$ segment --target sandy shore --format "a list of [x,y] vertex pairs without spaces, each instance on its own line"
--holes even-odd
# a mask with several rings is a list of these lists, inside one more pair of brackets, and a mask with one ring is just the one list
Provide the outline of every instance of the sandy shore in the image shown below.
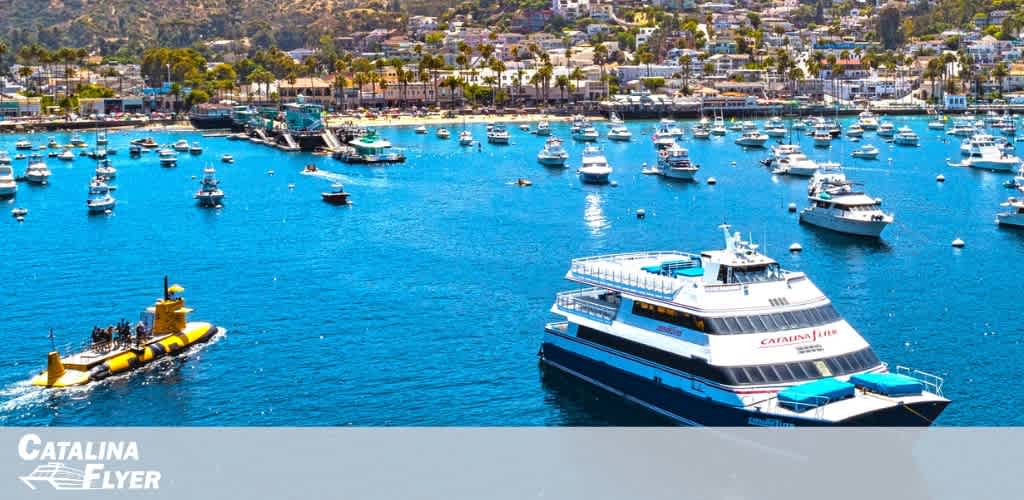
[[[504,115],[476,115],[458,116],[451,118],[447,118],[440,115],[431,115],[420,117],[408,116],[368,118],[331,118],[328,123],[328,127],[339,127],[345,125],[353,125],[364,127],[410,126],[427,125],[459,125],[463,123],[536,123],[542,121],[548,121],[554,123],[567,121],[569,117],[545,114],[508,114]],[[604,119],[587,117],[592,121],[599,121]]]

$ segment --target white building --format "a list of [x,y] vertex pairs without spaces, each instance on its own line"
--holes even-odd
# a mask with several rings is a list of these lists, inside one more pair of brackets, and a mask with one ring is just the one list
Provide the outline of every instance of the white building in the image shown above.
[[557,14],[569,19],[573,19],[579,17],[585,17],[589,15],[591,11],[591,0],[552,0],[552,10]]
[[943,99],[944,105],[944,109],[948,111],[953,110],[966,110],[967,108],[966,96],[955,94],[945,94]]
[[683,73],[682,68],[677,65],[655,65],[621,65],[616,68],[617,76],[619,82],[624,83],[650,77],[672,78],[672,76],[678,73]]

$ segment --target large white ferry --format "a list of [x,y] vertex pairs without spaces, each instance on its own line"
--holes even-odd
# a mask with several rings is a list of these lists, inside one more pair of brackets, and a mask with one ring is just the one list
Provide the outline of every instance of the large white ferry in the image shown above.
[[892,370],[879,360],[865,339],[835,311],[831,302],[803,272],[788,271],[723,225],[726,249],[695,254],[673,251],[631,253],[574,259],[565,279],[590,287],[558,294],[551,311],[566,320],[547,324],[539,356],[543,364],[556,368],[685,424],[729,426],[877,425],[890,426],[928,426],[950,402],[942,394],[942,378],[900,366]]

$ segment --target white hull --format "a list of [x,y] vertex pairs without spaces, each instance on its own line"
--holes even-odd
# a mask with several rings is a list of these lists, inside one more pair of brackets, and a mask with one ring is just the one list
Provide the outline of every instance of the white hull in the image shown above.
[[589,184],[606,184],[609,182],[609,178],[610,172],[600,173],[593,173],[585,172],[581,171],[579,175],[582,182]]
[[698,170],[695,168],[664,168],[660,171],[664,177],[669,179],[689,181],[693,181]]
[[573,139],[583,142],[594,142],[598,140],[598,135],[578,134],[573,134]]
[[851,219],[842,217],[837,217],[832,214],[824,212],[820,210],[808,209],[804,209],[800,215],[800,221],[809,224],[842,233],[861,236],[879,238],[882,232],[888,225],[890,221],[880,220],[875,221]]
[[784,137],[787,132],[785,129],[767,129],[763,132],[770,137]]
[[1001,225],[1016,227],[1024,227],[1024,214],[1008,213],[998,213],[997,216],[997,223]]
[[622,142],[626,141],[630,141],[632,137],[631,135],[615,135],[609,134],[608,139],[612,141],[618,141]]
[[488,136],[488,142],[492,144],[509,144],[509,138],[506,136]]
[[225,194],[217,192],[219,193],[200,193],[196,195],[196,198],[201,206],[215,206],[220,204]]
[[757,139],[738,139],[735,144],[745,147],[756,147],[763,148],[767,140]]
[[568,157],[548,156],[538,156],[538,162],[543,165],[547,166],[551,166],[564,167]]
[[964,161],[965,165],[972,168],[994,171],[1006,172],[1016,170],[1020,165],[1020,161],[1009,161],[995,160],[975,159],[973,160],[969,159]]
[[92,202],[88,202],[87,206],[89,213],[102,213],[108,210],[113,210],[116,205],[116,201],[112,197],[107,200],[103,201]]
[[17,189],[16,184],[11,180],[10,183],[6,183],[0,184],[0,197],[10,197],[16,195]]
[[44,184],[48,183],[49,175],[28,174],[24,177],[26,181],[33,184]]

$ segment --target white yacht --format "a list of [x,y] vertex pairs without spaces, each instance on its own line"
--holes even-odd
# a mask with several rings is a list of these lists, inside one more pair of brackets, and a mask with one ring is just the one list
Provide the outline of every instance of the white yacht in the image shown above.
[[546,325],[539,354],[542,365],[594,385],[682,424],[713,426],[930,426],[950,402],[942,395],[943,379],[921,371],[891,366],[879,360],[869,343],[838,313],[831,300],[801,271],[788,271],[724,224],[725,248],[694,253],[675,251],[646,251],[574,259],[565,278],[585,288],[559,293],[550,311],[563,319]]
[[775,172],[793,176],[802,177],[810,177],[816,174],[820,167],[817,162],[809,158],[804,153],[792,153],[779,162],[779,167]]
[[564,167],[568,157],[568,153],[564,148],[561,140],[555,137],[550,137],[546,142],[544,148],[538,153],[537,158],[538,162],[546,166]]
[[710,130],[711,135],[721,136],[726,135],[727,131],[722,117],[716,117]]
[[870,144],[864,144],[858,149],[853,151],[850,155],[854,158],[865,159],[876,159],[880,153],[880,150],[876,147]]
[[30,158],[24,177],[27,182],[34,184],[47,184],[51,174],[49,169],[41,155],[37,154],[33,154]]
[[895,135],[896,131],[895,126],[890,122],[883,122],[878,126],[877,131],[877,135],[884,138],[889,138]]
[[33,149],[31,142],[25,139],[21,139],[15,143],[15,150],[29,150]]
[[734,143],[743,147],[748,147],[763,148],[765,144],[769,139],[767,135],[762,133],[756,129],[751,130],[744,130],[741,135],[734,141]]
[[111,195],[109,186],[102,179],[93,179],[90,183],[87,200],[87,209],[90,214],[103,213],[114,209],[116,202],[115,198]]
[[70,143],[72,147],[87,147],[87,142],[78,135],[76,134],[70,138]]
[[864,133],[864,129],[862,127],[859,123],[853,123],[846,131],[846,135],[849,137],[862,137]]
[[438,128],[436,132],[436,137],[440,139],[447,139],[450,137],[450,133],[448,129],[441,127],[443,128]]
[[489,143],[496,144],[509,144],[510,135],[506,127],[501,124],[495,124],[487,134],[487,139]]
[[177,155],[174,150],[169,149],[161,149],[158,153],[160,165],[164,167],[172,167],[176,166],[177,162]]
[[551,132],[550,125],[548,121],[542,121],[538,123],[534,133],[539,136],[548,136]]
[[618,114],[613,111],[610,115],[608,122],[608,126],[615,127],[624,126],[624,122]]
[[706,123],[702,123],[693,127],[692,130],[693,137],[697,139],[707,139],[710,137],[711,133],[710,127]]
[[190,147],[188,141],[184,139],[180,139],[173,144],[173,151],[184,152],[188,152]]
[[582,161],[582,165],[578,171],[581,181],[585,183],[596,184],[605,184],[609,182],[609,177],[612,171],[602,151],[597,146],[588,146],[583,150]]
[[666,149],[676,144],[675,139],[669,136],[663,136],[655,134],[651,137],[654,143],[655,149],[660,150]]
[[615,126],[609,130],[607,136],[609,140],[616,141],[629,141],[632,139],[632,135],[630,131],[624,126]]
[[876,116],[869,110],[865,110],[859,114],[859,117],[857,123],[863,130],[874,130],[878,129],[880,125],[878,120]]
[[663,118],[660,121],[657,127],[656,132],[659,136],[675,138],[681,137],[684,133],[674,120]]
[[194,155],[201,154],[203,150],[199,142],[193,142],[190,146],[188,152],[189,150],[189,153]]
[[946,126],[945,120],[938,117],[936,117],[928,122],[928,129],[933,130],[944,130]]
[[48,136],[47,148],[53,149],[57,149],[60,148],[60,144],[57,142],[55,137],[51,136],[49,138]]
[[658,164],[661,175],[667,178],[681,180],[692,181],[699,168],[699,166],[691,162],[687,150],[677,144],[673,144],[673,146],[659,152]]
[[947,135],[951,135],[959,137],[969,137],[979,132],[970,120],[958,119],[953,121],[954,122],[951,128],[947,131]]
[[980,169],[994,171],[1013,171],[1017,169],[1021,166],[1021,159],[1015,155],[1009,153],[994,144],[988,145],[982,143],[973,145],[969,151],[969,155],[958,164],[948,163],[951,166],[963,166]]
[[813,138],[813,142],[815,147],[830,147],[831,143],[832,137],[828,132],[819,130],[814,132]]
[[839,168],[822,169],[808,182],[808,199],[811,204],[800,213],[800,221],[835,231],[849,234],[878,238],[881,233],[893,220],[893,216],[882,211],[880,207],[880,201],[866,195],[860,185],[849,181]]
[[100,160],[95,170],[95,176],[98,178],[108,179],[113,179],[117,176],[117,171],[109,159]]
[[768,122],[763,133],[769,137],[779,138],[780,137],[784,137],[788,132],[784,125],[779,120],[774,120]]
[[468,130],[463,130],[459,136],[459,144],[463,146],[469,146],[473,144],[474,140],[472,133]]
[[911,129],[907,126],[902,126],[895,135],[894,139],[894,143],[898,145],[917,146],[919,141],[919,136]]
[[426,126],[421,124],[422,125],[419,125],[414,128],[414,132],[417,134],[427,134],[427,130]]
[[574,140],[585,142],[596,142],[599,138],[599,132],[591,125],[587,124],[572,131],[572,136]]
[[216,170],[211,166],[207,166],[203,171],[203,177],[200,183],[200,187],[195,196],[200,207],[220,207],[225,192],[219,187],[219,181],[216,177]]
[[985,133],[977,133],[962,141],[959,148],[961,155],[966,156],[970,155],[973,147],[993,147],[998,146],[996,137]]
[[57,154],[57,158],[62,161],[73,161],[75,158],[73,151],[69,149],[66,149],[58,155]]
[[13,169],[10,164],[0,164],[0,198],[8,198],[16,195],[17,189],[17,185],[14,176]]
[[1000,206],[1007,207],[1006,211],[997,213],[997,224],[1016,227],[1024,227],[1024,200],[1011,197],[1007,201]]

